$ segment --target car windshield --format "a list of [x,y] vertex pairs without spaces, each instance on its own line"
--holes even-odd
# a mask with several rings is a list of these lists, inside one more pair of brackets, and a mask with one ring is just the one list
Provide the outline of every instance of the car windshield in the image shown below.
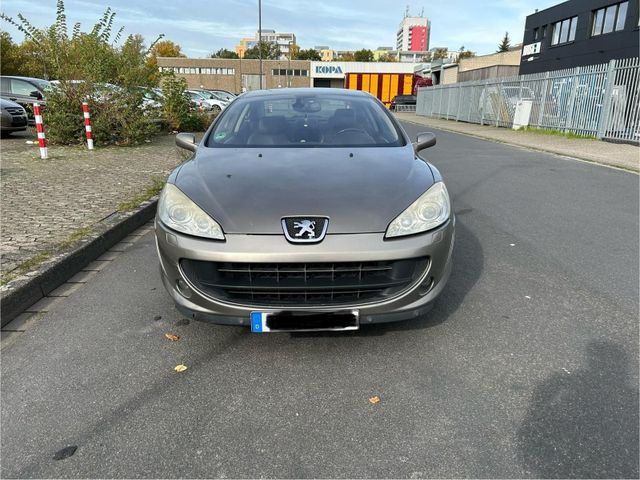
[[227,108],[208,137],[206,143],[208,147],[346,147],[350,146],[383,147],[400,146],[405,145],[404,139],[384,107],[373,99],[362,96],[338,94],[319,94],[309,93],[288,95],[284,94],[250,97],[240,97]]
[[225,101],[225,99],[220,96],[217,92],[206,91],[202,91],[198,93],[200,93],[205,97],[208,99],[220,100]]
[[41,91],[43,91],[49,88],[50,88],[50,82],[46,80],[40,79],[34,79],[33,81],[38,87]]
[[232,94],[227,92],[219,91],[215,91],[211,93],[213,93],[219,97],[225,100],[233,100],[235,97],[236,96]]

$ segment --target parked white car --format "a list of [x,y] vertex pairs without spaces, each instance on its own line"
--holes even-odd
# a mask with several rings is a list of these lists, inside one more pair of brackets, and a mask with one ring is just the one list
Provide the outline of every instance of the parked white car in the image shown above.
[[187,90],[186,92],[194,103],[199,107],[201,107],[206,110],[218,113],[225,109],[229,103],[218,98],[207,92],[195,90]]

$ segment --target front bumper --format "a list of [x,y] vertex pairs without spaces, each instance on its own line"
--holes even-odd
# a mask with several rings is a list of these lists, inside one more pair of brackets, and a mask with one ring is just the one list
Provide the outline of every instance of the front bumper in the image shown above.
[[0,116],[0,127],[2,131],[7,132],[22,131],[26,130],[28,124],[28,120],[26,115],[12,115],[6,112],[2,112]]
[[[398,321],[417,317],[429,311],[434,301],[442,291],[451,272],[451,259],[454,241],[454,217],[435,231],[386,241],[382,233],[327,235],[321,243],[304,245],[288,243],[283,235],[227,235],[225,242],[202,239],[181,234],[169,229],[157,217],[155,224],[157,250],[163,282],[179,311],[189,318],[220,324],[250,326],[250,311],[308,310],[312,311],[359,310],[360,324]],[[429,256],[430,261],[427,268],[411,286],[396,296],[378,302],[358,303],[336,306],[301,305],[272,306],[240,305],[215,298],[200,291],[184,274],[179,265],[181,259],[221,262],[287,263],[292,262],[364,262],[408,259]]]

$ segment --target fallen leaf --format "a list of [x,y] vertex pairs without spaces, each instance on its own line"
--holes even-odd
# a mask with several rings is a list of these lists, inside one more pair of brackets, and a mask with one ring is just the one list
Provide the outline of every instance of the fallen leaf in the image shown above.
[[165,333],[165,337],[171,341],[173,341],[174,342],[179,340],[180,338],[179,336],[171,333]]
[[374,404],[376,404],[380,402],[380,400],[379,396],[373,396],[368,399],[369,403]]
[[175,371],[179,373],[183,372],[187,370],[187,366],[183,364],[178,364],[174,369]]

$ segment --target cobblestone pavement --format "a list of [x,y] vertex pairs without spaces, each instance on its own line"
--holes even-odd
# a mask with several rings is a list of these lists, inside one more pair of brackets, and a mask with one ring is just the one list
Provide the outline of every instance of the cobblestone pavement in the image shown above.
[[507,128],[501,128],[447,120],[430,118],[409,113],[397,113],[398,119],[424,125],[430,127],[466,134],[523,147],[571,157],[640,172],[640,150],[637,146],[585,139],[575,139],[530,132],[515,131]]
[[152,143],[137,147],[110,147],[91,151],[78,147],[49,147],[50,159],[40,160],[37,144],[27,144],[33,137],[26,133],[0,140],[1,165],[0,176],[0,272],[4,274],[10,272],[23,262],[42,252],[52,249],[79,229],[89,227],[115,212],[120,204],[145,191],[151,184],[154,177],[165,177],[186,155],[174,145],[174,136],[162,136],[154,138]]

